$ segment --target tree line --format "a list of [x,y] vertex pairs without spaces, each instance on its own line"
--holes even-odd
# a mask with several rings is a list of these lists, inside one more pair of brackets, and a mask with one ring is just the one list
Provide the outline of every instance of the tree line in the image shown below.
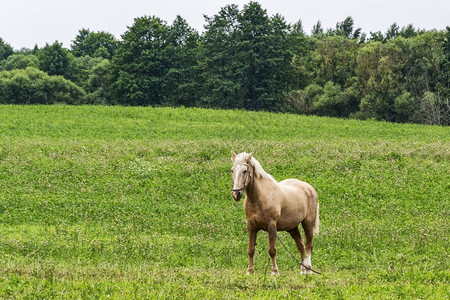
[[119,40],[109,33],[103,31],[97,32],[81,29],[68,50],[56,41],[41,48],[15,50],[0,37],[0,103],[34,104],[51,104],[56,103],[149,106],[178,106],[276,111],[327,116],[445,125],[450,125],[450,29],[425,31],[409,26],[401,28],[395,23],[384,33],[380,31],[367,34],[356,28],[351,17],[337,23],[335,28],[324,29],[319,20],[309,35],[305,33],[301,21],[290,25],[280,14],[270,16],[258,2],[250,2],[241,9],[236,5],[226,5],[216,15],[205,17],[204,33],[199,34],[180,15],[170,24],[155,16],[138,17]]

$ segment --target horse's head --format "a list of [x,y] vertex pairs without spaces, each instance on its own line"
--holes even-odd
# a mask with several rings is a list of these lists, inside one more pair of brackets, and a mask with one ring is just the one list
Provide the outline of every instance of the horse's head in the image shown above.
[[231,157],[234,164],[232,168],[231,168],[233,184],[232,195],[235,201],[240,201],[245,190],[250,181],[252,175],[250,168],[250,163],[253,153],[248,154],[244,152],[237,155],[232,149],[232,155]]

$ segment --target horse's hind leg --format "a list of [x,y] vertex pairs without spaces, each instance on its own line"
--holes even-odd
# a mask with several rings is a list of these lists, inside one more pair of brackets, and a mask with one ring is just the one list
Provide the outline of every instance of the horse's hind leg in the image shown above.
[[303,267],[302,265],[302,270],[304,270],[306,274],[313,274],[313,273],[310,269],[311,269],[312,269],[311,259],[313,247],[313,239],[314,223],[305,221],[301,224],[304,230],[306,239],[306,257],[302,260],[302,264],[309,268],[309,269]]
[[269,249],[268,251],[272,261],[272,265],[271,274],[275,275],[279,274],[279,270],[277,265],[276,262],[276,243],[277,227],[276,222],[272,222],[268,224],[268,225],[269,243]]
[[303,241],[299,230],[298,227],[296,227],[288,231],[295,242],[298,250],[299,250],[301,256],[302,262],[305,258],[305,246]]

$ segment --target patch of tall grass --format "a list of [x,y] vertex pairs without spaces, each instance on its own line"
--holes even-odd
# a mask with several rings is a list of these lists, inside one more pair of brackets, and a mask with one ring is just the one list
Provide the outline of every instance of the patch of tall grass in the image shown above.
[[[112,296],[118,298],[211,298],[386,297],[438,298],[448,296],[449,265],[448,254],[450,167],[450,129],[445,127],[386,123],[255,112],[193,109],[80,106],[0,106],[0,296],[7,298],[95,298]],[[265,169],[278,180],[293,177],[310,182],[318,191],[321,209],[321,232],[315,239],[313,266],[322,272],[322,276],[300,276],[296,265],[282,247],[278,247],[279,277],[268,277],[267,235],[259,233],[256,260],[256,274],[245,277],[247,238],[242,204],[235,204],[230,195],[231,181],[229,173],[231,148],[237,151],[253,151]],[[280,233],[294,254],[298,255],[288,234]]]

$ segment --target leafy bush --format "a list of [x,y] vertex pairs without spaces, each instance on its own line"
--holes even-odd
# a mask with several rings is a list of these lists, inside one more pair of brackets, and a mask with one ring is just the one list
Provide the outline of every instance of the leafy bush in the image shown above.
[[0,70],[24,69],[28,67],[38,67],[39,65],[39,60],[37,56],[31,54],[29,55],[19,53],[10,56],[5,60],[0,63]]
[[397,114],[398,121],[405,122],[411,121],[413,118],[414,113],[416,106],[416,102],[414,98],[409,92],[405,92],[399,96],[395,99],[394,104],[395,110]]
[[44,72],[32,67],[28,67],[25,69],[17,69],[9,71],[4,71],[0,72],[0,104],[52,104],[56,103],[77,104],[83,104],[85,96],[85,91],[70,81],[60,76],[51,76]]

